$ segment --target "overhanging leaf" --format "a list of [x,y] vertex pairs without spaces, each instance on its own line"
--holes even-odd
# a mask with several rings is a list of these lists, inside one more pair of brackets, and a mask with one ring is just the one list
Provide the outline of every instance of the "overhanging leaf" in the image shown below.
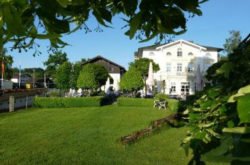
[[233,128],[223,128],[222,132],[223,131],[225,133],[240,134],[249,134],[250,132],[250,127],[235,127]]
[[231,72],[233,65],[233,63],[231,62],[227,62],[225,63],[218,69],[216,71],[217,74],[223,74],[225,78],[228,78],[229,77],[229,73]]
[[250,123],[250,94],[243,96],[238,99],[237,105],[237,109],[240,120],[240,123]]
[[229,102],[235,102],[236,101],[238,97],[243,96],[246,94],[250,94],[250,85],[247,85],[247,86],[240,88],[237,93],[231,96],[230,97],[228,101]]

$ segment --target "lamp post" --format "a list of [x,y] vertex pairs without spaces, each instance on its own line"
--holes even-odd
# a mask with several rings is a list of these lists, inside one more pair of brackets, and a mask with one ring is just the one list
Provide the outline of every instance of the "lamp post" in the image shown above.
[[2,68],[1,73],[1,89],[3,89],[3,85],[4,71],[4,61],[3,63],[4,59],[3,52],[1,52],[2,56],[1,65],[1,70]]
[[19,65],[19,79],[18,77],[19,81],[19,89],[21,86],[21,65]]

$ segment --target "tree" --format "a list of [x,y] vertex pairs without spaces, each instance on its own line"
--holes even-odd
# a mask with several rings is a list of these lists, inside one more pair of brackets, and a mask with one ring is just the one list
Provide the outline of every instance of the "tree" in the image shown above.
[[140,59],[133,61],[135,62],[130,63],[130,68],[136,68],[141,74],[141,76],[143,79],[144,84],[145,88],[145,93],[147,93],[146,79],[148,75],[149,65],[151,61],[153,66],[153,71],[156,72],[159,70],[159,65],[155,63],[154,62],[152,59],[144,58],[140,58]]
[[228,33],[230,34],[229,38],[227,38],[224,45],[223,44],[225,52],[228,54],[234,53],[233,52],[233,50],[237,48],[240,43],[242,39],[240,33],[240,31],[237,31],[233,30]]
[[120,84],[121,91],[122,90],[130,92],[133,92],[134,97],[136,93],[136,92],[141,89],[142,89],[144,84],[143,81],[142,77],[141,76],[141,72],[136,69],[137,68],[131,67],[123,76],[121,79]]
[[97,83],[98,81],[98,86],[100,87],[106,84],[106,82],[109,76],[109,74],[105,67],[101,65],[97,64],[93,64],[94,66],[95,72],[95,76]]
[[72,68],[70,78],[70,87],[73,88],[77,88],[77,80],[79,76],[82,66],[81,67],[81,62],[77,62],[74,64],[72,64]]
[[142,77],[144,78],[148,76],[149,65],[151,61],[153,65],[153,71],[156,72],[159,70],[159,65],[155,63],[152,59],[144,58],[140,58],[140,59],[133,61],[135,62],[130,63],[130,67],[129,65],[130,68],[134,67],[135,68],[140,72]]
[[55,75],[56,71],[60,65],[67,61],[68,61],[67,54],[62,52],[63,51],[57,51],[55,52],[53,53],[55,54],[50,54],[47,61],[44,62],[44,64],[46,67],[46,72],[47,76],[49,76],[53,78],[55,78]]
[[192,163],[200,164],[201,154],[209,154],[210,159],[214,157],[223,159],[223,161],[227,160],[234,164],[234,163],[245,164],[249,164],[250,153],[249,149],[250,145],[250,113],[249,115],[250,98],[250,33],[247,38],[242,41],[236,49],[233,49],[232,53],[228,55],[228,59],[215,64],[209,69],[207,79],[214,85],[206,88],[190,105],[187,105],[187,109],[189,122],[190,131],[186,138],[183,142],[183,146],[187,149],[192,149],[194,156]]
[[109,75],[107,70],[103,66],[95,64],[87,64],[85,65],[84,65],[81,71],[77,81],[77,86],[78,88],[89,89],[95,89],[93,90],[100,88],[103,84],[104,86],[106,82]]
[[57,88],[62,89],[69,89],[70,87],[70,82],[71,68],[71,64],[69,62],[65,62],[61,65],[60,65],[56,71],[55,80],[56,80],[56,84]]
[[74,32],[79,29],[85,29],[86,31],[90,31],[86,22],[89,18],[93,16],[101,26],[110,27],[112,24],[112,18],[117,15],[123,15],[126,23],[127,31],[124,33],[132,39],[135,35],[142,40],[148,40],[157,36],[162,39],[167,34],[180,34],[186,31],[186,25],[187,17],[198,15],[199,17],[201,15],[200,4],[208,0],[195,0],[189,1],[173,0],[169,1],[163,0],[142,0],[138,1],[120,0],[85,1],[75,0],[50,0],[49,2],[40,0],[5,0],[0,2],[0,37],[0,52],[2,52],[4,45],[9,42],[13,42],[13,48],[21,50],[34,47],[36,39],[49,39],[51,46],[58,48],[67,44],[60,39],[63,34],[69,34]]

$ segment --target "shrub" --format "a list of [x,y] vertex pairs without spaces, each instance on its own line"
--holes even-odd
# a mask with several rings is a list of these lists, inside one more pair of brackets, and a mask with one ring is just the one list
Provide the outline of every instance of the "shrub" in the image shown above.
[[168,100],[169,99],[168,95],[161,93],[157,93],[159,94],[156,94],[154,98],[158,100]]
[[121,97],[117,99],[117,104],[120,106],[132,106],[147,107],[153,107],[153,99],[137,98],[133,98]]
[[33,106],[43,108],[56,108],[60,107],[64,108],[71,107],[90,107],[101,106],[103,97],[84,97],[74,98],[56,97],[36,97],[34,101]]
[[60,97],[61,95],[60,91],[58,90],[52,90],[48,92],[47,91],[47,96],[50,97]]

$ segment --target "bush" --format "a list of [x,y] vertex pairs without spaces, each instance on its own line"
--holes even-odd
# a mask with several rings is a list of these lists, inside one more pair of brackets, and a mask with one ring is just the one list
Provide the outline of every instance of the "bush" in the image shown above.
[[46,95],[49,97],[60,97],[61,95],[60,91],[58,90],[50,90],[52,91],[48,91]]
[[137,98],[131,98],[123,97],[119,97],[117,100],[117,104],[120,106],[132,106],[147,107],[153,107],[153,103],[154,101],[153,99]]
[[168,100],[169,98],[169,96],[165,94],[161,93],[157,93],[159,94],[156,94],[154,98],[158,100]]
[[33,106],[43,108],[55,108],[62,107],[60,108],[77,107],[91,107],[100,106],[102,105],[102,101],[103,97],[84,97],[74,98],[56,97],[36,97],[34,101]]

